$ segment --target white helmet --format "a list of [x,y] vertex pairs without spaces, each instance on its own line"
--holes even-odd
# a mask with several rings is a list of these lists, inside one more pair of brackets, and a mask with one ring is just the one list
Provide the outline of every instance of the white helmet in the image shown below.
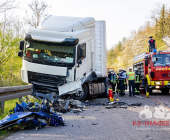
[[134,71],[137,71],[139,69],[135,68],[134,67]]
[[113,69],[109,69],[109,72],[113,71],[111,70]]

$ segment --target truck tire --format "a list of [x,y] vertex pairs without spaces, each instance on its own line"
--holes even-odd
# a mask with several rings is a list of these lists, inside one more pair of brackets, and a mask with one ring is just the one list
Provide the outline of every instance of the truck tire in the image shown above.
[[88,88],[86,84],[83,84],[82,89],[83,89],[83,93],[79,96],[75,96],[74,100],[75,99],[78,100],[83,101],[87,100],[89,97],[89,95]]
[[160,91],[164,94],[169,94],[169,89],[167,88],[163,89]]

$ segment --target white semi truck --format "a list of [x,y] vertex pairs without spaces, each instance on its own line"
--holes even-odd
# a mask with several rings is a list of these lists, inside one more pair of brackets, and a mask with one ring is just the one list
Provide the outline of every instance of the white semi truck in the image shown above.
[[99,94],[103,94],[107,95],[108,84],[106,62],[107,58],[106,43],[106,25],[105,21],[97,21],[92,17],[81,18],[77,17],[73,17],[53,16],[51,15],[44,18],[43,19],[40,24],[37,28],[28,28],[25,35],[25,39],[21,41],[19,47],[21,51],[18,54],[18,56],[22,57],[22,62],[21,77],[24,82],[28,83],[32,83],[35,91],[39,93],[49,94],[54,93],[58,97],[66,97],[71,95],[76,99],[82,100],[86,100],[90,96]]

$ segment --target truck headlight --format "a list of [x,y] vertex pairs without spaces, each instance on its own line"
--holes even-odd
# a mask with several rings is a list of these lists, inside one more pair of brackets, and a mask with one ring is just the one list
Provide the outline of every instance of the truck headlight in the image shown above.
[[160,85],[160,82],[155,82],[155,85]]
[[156,89],[159,89],[161,87],[159,86],[155,86]]

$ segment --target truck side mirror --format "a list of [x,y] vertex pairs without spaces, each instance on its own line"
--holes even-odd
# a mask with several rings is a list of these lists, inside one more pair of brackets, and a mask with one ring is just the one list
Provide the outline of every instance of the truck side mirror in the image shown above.
[[82,64],[82,62],[81,58],[84,57],[83,54],[83,47],[82,49],[81,45],[78,45],[77,52],[77,62],[78,64]]
[[21,51],[19,51],[18,54],[19,57],[22,57],[23,56],[23,52]]
[[24,48],[24,41],[20,41],[19,48],[21,50],[25,49]]
[[83,54],[83,49],[84,48],[80,47],[80,58],[83,57],[84,57]]
[[148,60],[146,58],[145,62],[145,66],[148,66]]
[[80,58],[78,61],[78,64],[82,64],[82,60]]
[[83,47],[82,49],[81,45],[79,45],[77,50],[78,58],[79,60],[82,56],[83,58]]
[[83,47],[82,49],[81,45],[78,45],[77,54],[78,57],[76,58],[81,59],[82,56],[83,58]]
[[156,58],[156,61],[158,61],[158,58]]

